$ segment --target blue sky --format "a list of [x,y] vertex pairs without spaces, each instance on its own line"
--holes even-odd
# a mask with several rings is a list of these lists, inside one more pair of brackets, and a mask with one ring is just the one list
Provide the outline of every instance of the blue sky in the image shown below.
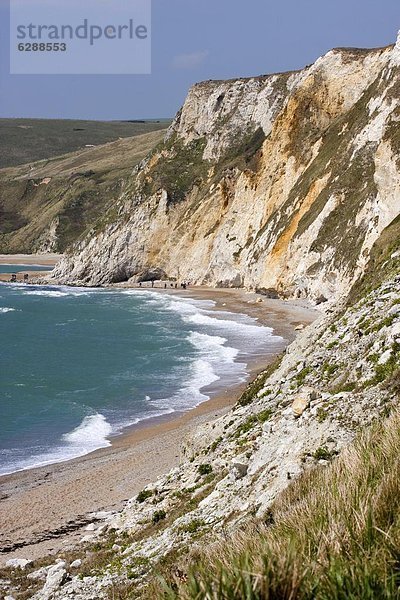
[[[264,0],[152,0],[152,75],[99,76],[95,75],[63,76],[9,75],[8,0],[0,0],[0,117],[115,119],[164,118],[174,115],[181,105],[191,84],[200,80],[240,77],[302,68],[333,47],[344,46],[367,47],[383,46],[394,42],[400,25],[400,0]],[[64,0],[40,0],[54,4]]]

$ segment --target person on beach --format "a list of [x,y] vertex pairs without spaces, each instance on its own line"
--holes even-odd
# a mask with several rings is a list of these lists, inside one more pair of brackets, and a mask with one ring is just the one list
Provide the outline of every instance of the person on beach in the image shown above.
[[167,289],[167,283],[164,284],[164,289]]
[[154,280],[152,280],[151,285],[152,288],[154,288]]

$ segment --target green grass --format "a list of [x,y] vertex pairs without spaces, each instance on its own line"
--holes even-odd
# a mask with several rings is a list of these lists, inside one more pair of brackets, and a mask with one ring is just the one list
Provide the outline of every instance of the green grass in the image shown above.
[[373,384],[381,383],[392,377],[396,372],[398,373],[400,369],[400,345],[395,342],[392,346],[392,351],[391,355],[389,359],[386,363],[382,364],[375,364],[375,374],[373,380]]
[[333,387],[335,388],[331,390],[333,394],[337,394],[343,392],[350,392],[354,391],[357,387],[357,383],[352,381],[348,381]]
[[320,423],[324,422],[327,419],[328,415],[328,411],[324,409],[321,407],[320,406],[317,410],[317,421]]
[[385,327],[390,327],[393,323],[395,319],[395,315],[391,315],[386,317],[371,327],[366,331],[367,334],[379,331]]
[[223,440],[222,436],[220,436],[210,445],[209,449],[213,452],[216,450],[219,445]]
[[205,526],[205,521],[201,519],[193,519],[188,523],[184,525],[183,525],[178,529],[183,533],[188,533],[193,534],[197,532],[200,529]]
[[309,366],[305,366],[296,376],[296,380],[298,384],[299,385],[303,385],[308,375],[312,372],[312,368]]
[[335,340],[333,341],[328,344],[327,343],[326,349],[328,350],[332,349],[337,346],[338,346],[338,342],[339,341]]
[[259,375],[248,385],[238,401],[238,405],[243,407],[248,405],[252,403],[256,398],[258,393],[263,389],[267,380],[279,367],[283,359],[283,354],[277,358],[268,366],[266,370]]
[[383,232],[372,248],[370,260],[365,273],[362,278],[355,283],[348,297],[347,304],[349,307],[367,296],[369,292],[379,287],[383,281],[390,279],[399,273],[400,269],[400,256],[395,256],[400,247],[400,216],[397,216],[392,222]]
[[244,434],[249,432],[256,424],[261,423],[261,424],[269,420],[273,413],[271,409],[266,409],[258,413],[250,416],[237,428],[237,429],[234,435],[237,439]]
[[159,146],[158,149],[166,152],[166,156],[161,156],[147,175],[142,188],[144,195],[150,195],[161,189],[167,190],[168,198],[169,205],[183,201],[192,188],[196,185],[200,187],[206,178],[207,172],[210,164],[202,158],[206,142],[206,138],[200,138],[185,145],[179,140],[169,140],[163,146]]
[[333,376],[338,370],[341,367],[337,364],[332,364],[325,362],[322,367],[322,373],[325,377],[329,378]]
[[9,167],[50,158],[82,149],[87,145],[100,145],[123,138],[132,137],[166,128],[170,122],[165,120],[144,122],[112,121],[55,120],[37,119],[0,119],[0,168]]
[[335,457],[335,452],[330,451],[324,447],[320,447],[314,452],[313,457],[317,460],[331,460],[334,455]]
[[368,432],[361,434],[353,444],[327,466],[313,469],[306,472],[280,495],[271,508],[268,519],[252,522],[240,532],[210,546],[200,548],[178,562],[175,569],[160,572],[158,581],[154,580],[145,594],[155,600],[362,600],[391,600],[400,598],[400,413],[396,412],[384,422],[375,424]]
[[266,137],[264,132],[260,126],[256,131],[244,132],[242,138],[235,141],[229,148],[221,160],[218,166],[218,171],[234,166],[242,170],[249,169],[256,171],[258,167],[258,162],[259,154]]
[[0,253],[32,253],[40,249],[40,237],[47,234],[50,224],[57,221],[56,233],[57,239],[56,244],[51,251],[63,252],[74,242],[86,233],[96,224],[96,229],[100,230],[118,217],[118,200],[124,184],[130,180],[132,170],[152,149],[164,135],[165,131],[157,131],[147,134],[123,139],[94,148],[88,148],[72,153],[22,166],[0,170]]

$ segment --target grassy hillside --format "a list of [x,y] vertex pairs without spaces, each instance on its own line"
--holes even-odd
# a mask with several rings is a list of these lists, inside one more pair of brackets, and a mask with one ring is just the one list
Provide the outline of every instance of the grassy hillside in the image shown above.
[[399,474],[400,414],[396,411],[389,419],[374,426],[369,432],[360,434],[356,442],[329,466],[321,466],[306,472],[283,493],[278,498],[263,522],[255,521],[239,533],[213,546],[195,549],[171,570],[171,565],[166,566],[162,584],[155,582],[142,597],[147,599],[218,600],[317,600],[390,600],[400,597],[399,544],[400,536],[400,519],[399,515],[400,491]]
[[20,166],[0,170],[0,253],[31,253],[41,251],[64,252],[68,246],[96,222],[106,209],[110,208],[121,192],[125,179],[129,177],[133,169],[152,149],[164,137],[165,129],[128,138],[122,139],[94,148],[89,148],[54,158]]
[[88,145],[100,145],[123,138],[131,137],[163,129],[170,123],[166,121],[112,121],[108,122],[76,120],[15,119],[0,119],[0,168],[24,164],[32,161],[36,161],[83,149]]

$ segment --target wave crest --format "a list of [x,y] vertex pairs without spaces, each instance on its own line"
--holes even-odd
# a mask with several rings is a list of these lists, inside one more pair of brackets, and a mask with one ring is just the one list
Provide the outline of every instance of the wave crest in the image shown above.
[[95,414],[97,415],[86,416],[80,425],[72,431],[63,435],[63,440],[78,447],[79,451],[84,448],[85,452],[102,447],[109,447],[111,444],[107,438],[112,432],[112,428],[104,416],[100,414]]

